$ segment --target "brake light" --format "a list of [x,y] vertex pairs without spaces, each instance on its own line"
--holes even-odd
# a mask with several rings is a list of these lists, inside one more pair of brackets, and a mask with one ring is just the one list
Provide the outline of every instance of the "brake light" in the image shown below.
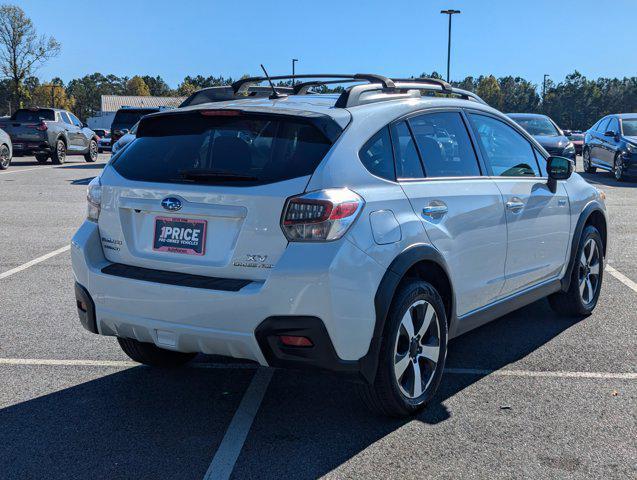
[[41,123],[35,126],[35,129],[39,131],[47,131],[48,129],[48,128],[47,124],[43,121]]
[[96,177],[89,183],[87,191],[87,219],[94,222],[98,221],[101,209],[101,200],[102,188],[101,184],[100,177]]
[[296,336],[284,335],[279,337],[283,345],[287,346],[298,347],[312,347],[313,345],[312,341],[308,338],[303,336]]
[[241,115],[241,112],[237,110],[201,110],[200,113],[201,115],[206,116],[212,117],[213,116],[237,116]]
[[352,190],[344,189],[327,189],[288,199],[286,203],[282,217],[281,226],[286,238],[290,241],[326,241],[339,239],[343,236],[356,219],[364,205],[364,200]]

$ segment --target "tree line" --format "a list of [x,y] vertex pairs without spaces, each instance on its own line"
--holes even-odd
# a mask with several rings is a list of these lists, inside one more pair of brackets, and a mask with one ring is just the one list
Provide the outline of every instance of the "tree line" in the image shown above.
[[[66,84],[58,77],[46,82],[34,75],[37,68],[59,54],[62,46],[54,37],[38,35],[32,22],[20,7],[13,5],[0,5],[0,116],[7,115],[23,106],[49,106],[71,110],[83,121],[101,110],[101,95],[186,96],[199,89],[232,83],[232,77],[216,76],[186,76],[174,90],[160,76],[136,75],[132,77],[95,73],[71,80]],[[543,113],[552,117],[563,129],[587,129],[601,117],[610,113],[637,112],[637,77],[588,79],[576,70],[558,84],[549,79],[543,88],[521,77],[507,76],[497,78],[493,75],[469,76],[461,81],[453,81],[453,85],[476,93],[490,105],[504,112],[520,112]],[[342,87],[330,89],[323,85],[321,92],[342,91]],[[419,76],[441,78],[437,71]],[[281,85],[290,85],[284,81]]]

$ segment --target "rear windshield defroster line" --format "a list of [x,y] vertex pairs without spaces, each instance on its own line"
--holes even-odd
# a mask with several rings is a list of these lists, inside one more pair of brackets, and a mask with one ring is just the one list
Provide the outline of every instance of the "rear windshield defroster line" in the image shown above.
[[266,184],[311,175],[333,144],[312,121],[305,118],[279,115],[246,113],[234,116],[215,116],[203,115],[198,111],[184,113],[157,115],[143,119],[140,124],[137,137],[113,162],[113,166],[119,174],[130,180],[161,183],[212,184],[245,186]]

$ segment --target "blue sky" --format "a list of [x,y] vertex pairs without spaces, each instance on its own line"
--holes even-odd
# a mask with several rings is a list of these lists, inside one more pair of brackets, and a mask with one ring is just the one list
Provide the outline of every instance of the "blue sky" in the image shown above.
[[40,33],[53,34],[63,45],[62,54],[36,73],[46,80],[58,75],[65,81],[94,72],[131,76],[137,74],[160,75],[174,88],[186,75],[222,75],[260,74],[259,64],[264,63],[272,75],[290,73],[290,58],[299,58],[297,72],[349,73],[372,72],[395,76],[415,75],[435,70],[444,75],[446,68],[447,18],[438,12],[445,7],[463,10],[453,20],[451,78],[455,79],[486,74],[522,76],[540,85],[544,72],[557,82],[576,68],[590,78],[637,76],[637,55],[634,51],[637,0],[613,0],[607,3],[596,0],[470,0],[332,1],[244,0],[240,2],[180,0],[79,1],[57,0],[55,9],[48,0],[18,0],[19,4],[32,19]]

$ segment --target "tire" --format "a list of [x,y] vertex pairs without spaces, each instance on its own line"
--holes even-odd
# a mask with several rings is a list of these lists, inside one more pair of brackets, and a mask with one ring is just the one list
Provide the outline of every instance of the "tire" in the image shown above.
[[621,160],[620,154],[618,152],[615,156],[614,160],[612,173],[617,181],[624,181],[625,177],[623,171],[623,163]]
[[60,139],[56,140],[55,148],[51,155],[52,163],[58,165],[65,163],[66,153],[66,149],[67,151],[66,145],[64,141]]
[[[555,293],[549,296],[549,302],[553,310],[561,315],[569,317],[578,317],[590,315],[597,304],[602,286],[604,266],[603,245],[601,236],[596,228],[590,225],[583,230],[579,243],[575,262],[568,291]],[[595,246],[596,252],[590,251],[591,241]]]
[[47,163],[49,156],[45,154],[37,154],[39,155],[35,155],[36,160],[39,164],[43,164]]
[[591,166],[590,154],[589,150],[585,149],[582,156],[583,158],[583,167],[586,173],[595,173],[597,169],[596,167]]
[[8,168],[11,162],[10,150],[9,150],[8,146],[3,144],[4,145],[0,145],[0,170],[4,170]]
[[[379,355],[379,363],[374,383],[359,385],[359,392],[364,403],[375,413],[393,417],[403,417],[412,415],[425,407],[435,394],[442,378],[446,358],[448,333],[446,315],[441,297],[433,286],[427,282],[411,279],[402,283],[397,290],[388,314]],[[418,371],[421,375],[419,395],[417,384],[413,380]],[[421,326],[428,317],[430,326],[424,331]],[[436,362],[430,360],[437,352]],[[410,324],[412,331],[404,326]]]
[[87,152],[84,156],[85,161],[91,163],[96,161],[97,160],[98,150],[98,146],[96,141],[95,140],[91,140],[89,146],[89,148]]
[[194,353],[188,353],[178,352],[162,349],[150,343],[143,343],[133,339],[123,338],[118,337],[117,339],[122,350],[134,361],[150,366],[167,368],[178,367],[183,365],[193,359],[198,354]]

